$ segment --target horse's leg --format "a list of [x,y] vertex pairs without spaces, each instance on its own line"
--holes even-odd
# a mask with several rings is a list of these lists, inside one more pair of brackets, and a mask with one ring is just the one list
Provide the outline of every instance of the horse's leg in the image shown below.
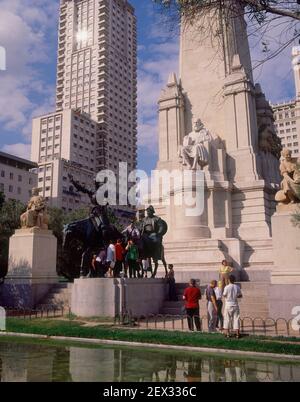
[[164,256],[162,256],[162,262],[165,269],[165,272],[167,278],[168,274],[167,264]]
[[153,273],[152,278],[155,278],[157,274],[158,264],[158,260],[154,260],[155,268]]

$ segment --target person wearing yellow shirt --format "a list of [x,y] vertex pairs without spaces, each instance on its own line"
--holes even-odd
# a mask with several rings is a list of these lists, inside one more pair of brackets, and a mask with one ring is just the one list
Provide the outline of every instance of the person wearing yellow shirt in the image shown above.
[[228,264],[227,260],[223,260],[219,272],[219,278],[221,282],[222,280],[222,288],[224,289],[229,283],[229,277],[232,272],[233,272],[233,268]]

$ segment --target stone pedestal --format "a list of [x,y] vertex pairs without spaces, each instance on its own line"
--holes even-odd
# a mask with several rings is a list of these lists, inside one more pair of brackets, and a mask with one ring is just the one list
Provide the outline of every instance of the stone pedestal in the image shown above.
[[88,278],[75,279],[72,289],[71,304],[71,309],[72,313],[80,317],[113,317],[126,311],[131,313],[134,316],[139,316],[151,314],[159,314],[161,308],[166,296],[167,285],[163,279],[120,279],[98,278],[89,279]]
[[9,262],[8,273],[3,286],[2,299],[2,303],[7,306],[17,308],[33,308],[48,292],[54,284],[59,280],[56,271],[57,249],[57,240],[51,231],[32,228],[34,229],[26,229],[16,230],[15,234],[10,238],[9,249]]
[[300,229],[292,224],[292,216],[296,211],[296,206],[280,206],[277,208],[277,213],[272,218],[273,249],[274,263],[274,267],[272,272],[271,281],[273,285],[281,284],[300,285],[300,244],[299,240],[300,236]]

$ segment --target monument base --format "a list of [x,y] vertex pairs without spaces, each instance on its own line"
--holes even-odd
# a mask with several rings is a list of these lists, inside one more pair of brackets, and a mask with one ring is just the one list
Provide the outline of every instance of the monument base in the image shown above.
[[96,279],[82,278],[75,280],[72,288],[71,303],[71,309],[72,313],[80,317],[88,318],[89,317],[114,317],[128,311],[132,316],[139,316],[151,314],[158,314],[166,298],[167,285],[164,279],[116,279],[100,278]]
[[1,302],[4,306],[16,308],[34,308],[47,294],[53,285],[58,282],[58,277],[56,271],[57,247],[57,241],[51,231],[34,228],[17,230],[10,239],[9,248],[9,259],[8,272],[1,290]]
[[[166,262],[174,265],[176,282],[189,282],[190,278],[200,279],[201,283],[208,283],[213,279],[218,279],[218,275],[222,260],[226,259],[232,264],[237,280],[250,281],[270,281],[270,271],[273,265],[272,248],[272,243],[271,239],[257,240],[247,242],[238,239],[230,238],[226,239],[209,239],[173,241],[164,241],[165,255]],[[160,275],[164,274],[164,270],[160,268],[159,273]]]
[[300,245],[299,241],[300,229],[293,224],[292,219],[293,214],[296,212],[298,206],[292,205],[283,206],[279,205],[277,209],[277,213],[272,217],[273,245],[274,267],[271,277],[271,283],[274,285],[300,285]]

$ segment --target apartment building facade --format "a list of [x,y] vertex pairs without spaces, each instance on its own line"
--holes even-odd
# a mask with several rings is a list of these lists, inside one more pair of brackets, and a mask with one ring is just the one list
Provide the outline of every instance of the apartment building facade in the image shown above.
[[292,62],[294,74],[296,94],[296,99],[280,104],[272,105],[275,119],[275,125],[277,132],[277,134],[281,140],[283,148],[289,148],[292,152],[293,157],[298,158],[300,157],[300,45],[292,48]]
[[25,204],[27,203],[31,195],[31,191],[33,187],[37,187],[37,164],[27,160],[5,153],[0,151],[0,192],[4,193],[7,200],[11,199],[19,201]]

